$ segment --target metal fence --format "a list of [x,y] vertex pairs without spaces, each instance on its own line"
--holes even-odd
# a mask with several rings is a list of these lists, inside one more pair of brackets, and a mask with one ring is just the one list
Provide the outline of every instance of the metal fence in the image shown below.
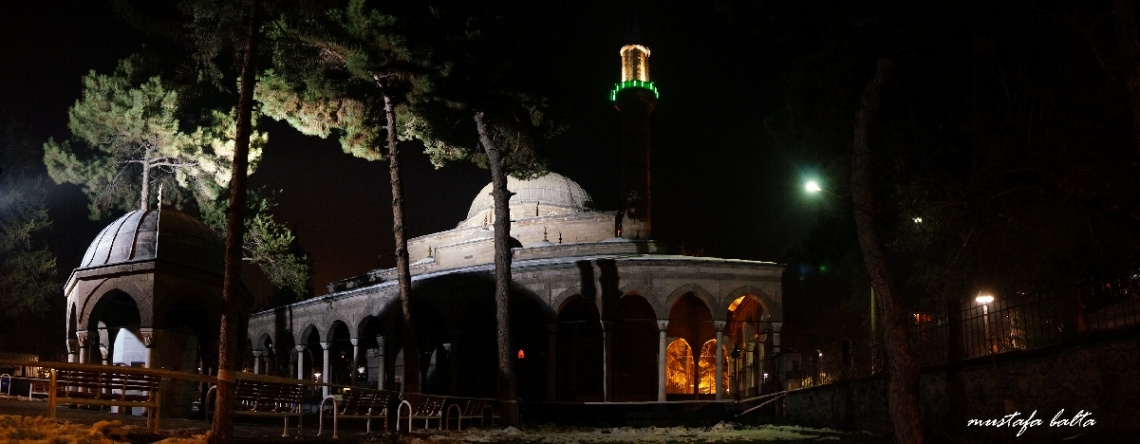
[[[1109,286],[1112,291],[1098,292],[1085,291],[1079,303],[1075,298],[1056,294],[1020,293],[987,302],[967,301],[957,307],[938,313],[915,313],[909,325],[910,346],[923,366],[1046,347],[1079,338],[1091,332],[1106,332],[1140,325],[1140,276]],[[874,341],[843,341],[805,354],[801,385],[806,387],[873,375],[884,370],[882,346]]]

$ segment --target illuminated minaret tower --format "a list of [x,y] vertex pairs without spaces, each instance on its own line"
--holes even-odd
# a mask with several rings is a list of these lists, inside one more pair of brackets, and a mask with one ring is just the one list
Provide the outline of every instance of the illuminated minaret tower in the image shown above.
[[657,102],[658,90],[650,79],[648,67],[649,49],[640,43],[635,26],[628,43],[620,49],[622,63],[621,82],[615,85],[610,97],[621,116],[621,179],[620,212],[615,235],[629,238],[652,239],[652,218],[650,166],[650,116]]

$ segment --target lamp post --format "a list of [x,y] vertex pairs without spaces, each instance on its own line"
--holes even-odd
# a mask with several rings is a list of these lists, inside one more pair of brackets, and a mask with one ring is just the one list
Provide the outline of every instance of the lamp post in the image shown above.
[[982,305],[983,309],[983,321],[984,333],[987,345],[987,354],[996,352],[996,348],[992,340],[988,317],[988,305],[994,301],[994,298],[991,294],[980,292],[975,299],[976,302]]

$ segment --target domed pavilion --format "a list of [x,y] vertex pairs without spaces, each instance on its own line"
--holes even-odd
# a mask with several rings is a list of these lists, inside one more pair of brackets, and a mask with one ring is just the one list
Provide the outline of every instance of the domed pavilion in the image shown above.
[[79,267],[75,268],[65,284],[69,361],[151,367],[194,372],[215,367],[220,316],[224,255],[223,245],[216,235],[196,219],[177,211],[152,209],[129,212],[105,227],[90,244]]

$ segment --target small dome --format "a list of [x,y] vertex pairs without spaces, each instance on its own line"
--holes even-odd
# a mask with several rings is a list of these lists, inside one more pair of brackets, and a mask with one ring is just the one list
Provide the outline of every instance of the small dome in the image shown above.
[[[545,175],[531,180],[521,180],[508,176],[507,189],[515,193],[510,199],[510,205],[532,202],[568,208],[577,211],[584,211],[593,201],[583,188],[574,181],[558,173],[550,172]],[[492,184],[487,184],[477,195],[473,202],[467,215],[467,219],[474,217],[484,210],[493,209]]]
[[104,228],[92,242],[86,252],[79,268],[97,267],[122,263],[160,259],[210,271],[222,273],[224,261],[224,247],[220,239],[201,222],[183,213],[171,210],[136,210],[122,216]]

